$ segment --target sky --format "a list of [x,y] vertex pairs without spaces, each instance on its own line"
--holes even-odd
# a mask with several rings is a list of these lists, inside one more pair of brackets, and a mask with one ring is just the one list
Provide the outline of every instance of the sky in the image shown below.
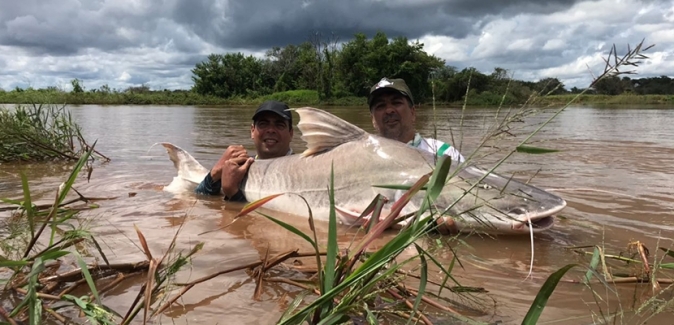
[[359,31],[371,37],[380,30],[390,37],[402,36],[424,44],[424,49],[458,68],[472,67],[489,74],[497,67],[505,69],[516,79],[534,81],[548,77],[558,78],[568,87],[586,88],[593,76],[603,72],[603,60],[614,43],[620,56],[639,42],[655,46],[643,54],[650,56],[636,70],[635,78],[665,75],[674,78],[674,1],[656,0],[375,0],[140,0],[0,0],[0,89],[57,87],[67,91],[71,89],[70,81],[75,78],[82,80],[85,90],[98,88],[103,85],[122,90],[132,86],[146,85],[153,89],[190,89],[193,83],[191,69],[212,53],[240,52],[261,57],[269,47],[303,43],[314,32],[337,35],[340,41],[347,42]]

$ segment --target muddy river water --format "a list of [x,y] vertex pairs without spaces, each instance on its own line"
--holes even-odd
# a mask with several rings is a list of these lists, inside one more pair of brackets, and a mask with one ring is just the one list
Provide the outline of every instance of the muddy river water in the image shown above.
[[[488,322],[519,323],[548,275],[569,263],[582,262],[577,255],[565,247],[602,244],[608,253],[626,252],[628,243],[639,240],[654,253],[662,254],[658,246],[671,247],[674,233],[674,110],[665,108],[628,108],[569,107],[533,138],[538,146],[561,150],[555,153],[540,155],[514,154],[496,172],[525,180],[534,177],[531,183],[561,196],[569,203],[549,232],[534,236],[535,254],[532,276],[527,278],[531,254],[529,236],[506,237],[462,236],[451,242],[463,265],[452,270],[461,285],[481,287],[489,292],[455,299],[484,312],[477,319]],[[187,250],[199,242],[205,242],[204,248],[178,276],[178,281],[188,281],[231,267],[258,261],[268,247],[271,254],[306,246],[302,241],[259,215],[250,215],[226,229],[198,235],[230,222],[242,205],[225,204],[218,198],[176,197],[160,190],[177,175],[163,148],[151,144],[162,141],[171,142],[187,150],[209,169],[229,144],[242,144],[252,151],[249,128],[253,108],[166,107],[162,106],[76,106],[69,108],[90,142],[98,138],[97,150],[113,159],[108,164],[96,164],[89,183],[81,177],[74,187],[86,196],[116,198],[97,202],[101,208],[84,212],[110,259],[116,263],[141,261],[145,257],[138,247],[134,224],[144,233],[155,255],[163,254],[179,225],[183,224],[177,243],[178,249]],[[252,300],[255,283],[244,271],[221,276],[196,286],[161,317],[161,323],[190,324],[273,324],[283,312],[284,286],[266,285],[261,301]],[[541,324],[587,324],[597,320],[601,312],[612,312],[648,297],[649,285],[624,284],[617,287],[618,293],[599,288],[600,298],[595,299],[588,288],[580,284],[561,282],[541,316]],[[461,123],[461,108],[436,110],[436,125],[439,138],[456,144],[466,156],[473,152],[486,130],[494,121],[495,109],[468,109]],[[70,167],[57,164],[25,165],[34,197],[45,202],[52,199],[55,189],[68,175]],[[138,291],[140,280],[119,286],[105,295],[104,303],[124,314]],[[17,165],[3,164],[0,168],[0,197],[18,198],[22,193]],[[371,132],[372,127],[367,110],[361,107],[327,107],[329,111]],[[552,115],[550,110],[513,124],[515,134],[524,134]],[[425,136],[433,133],[432,108],[424,107],[418,110],[418,128]],[[476,161],[479,166],[489,168],[504,155],[504,150]],[[447,265],[453,256],[449,249],[438,249],[437,258]],[[283,219],[307,231],[306,221],[284,215]],[[671,314],[652,319],[652,324],[668,324],[672,319]],[[304,143],[296,132],[293,147],[296,152],[303,151]],[[351,239],[350,232],[341,229],[340,238],[346,246]],[[505,139],[496,145],[506,150],[515,142]],[[575,269],[566,279],[579,279],[583,269]],[[617,322],[631,324],[633,319],[625,318]],[[393,237],[388,232],[381,240]],[[441,279],[436,271],[431,277]]]

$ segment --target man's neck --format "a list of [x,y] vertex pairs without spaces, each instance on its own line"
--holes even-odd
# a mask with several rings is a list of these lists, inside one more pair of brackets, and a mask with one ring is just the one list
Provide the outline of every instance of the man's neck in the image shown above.
[[[279,158],[277,157],[264,157],[264,158],[259,156],[259,154],[256,154],[254,158],[257,159],[264,159]],[[293,154],[293,150],[290,148],[286,154],[286,156],[291,155]]]
[[404,142],[407,143],[409,145],[416,147],[417,147],[420,145],[422,138],[420,134],[419,133],[415,133],[410,141]]
[[417,139],[418,133],[416,133],[412,132],[412,133],[407,134],[404,136],[400,138],[400,141],[404,143],[409,143],[415,140],[416,137]]

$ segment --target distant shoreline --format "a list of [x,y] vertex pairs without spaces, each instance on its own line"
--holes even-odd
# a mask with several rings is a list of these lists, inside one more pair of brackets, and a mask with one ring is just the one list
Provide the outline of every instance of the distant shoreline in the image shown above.
[[[186,106],[255,106],[266,100],[273,99],[285,102],[291,106],[305,105],[310,106],[366,106],[366,97],[346,97],[320,100],[316,91],[306,90],[288,91],[255,98],[223,98],[199,95],[188,91],[152,91],[141,93],[81,93],[49,92],[39,91],[9,92],[0,92],[0,105],[37,103],[46,104],[93,105],[134,105],[145,106],[149,105]],[[580,105],[674,105],[674,95],[640,95],[630,94],[608,95],[583,94],[576,99],[573,104]],[[538,98],[535,102],[535,106],[555,106],[564,105],[575,98],[577,94],[565,94],[563,95],[552,95]],[[478,94],[477,98],[470,99],[465,103],[467,107],[497,107],[498,105],[481,101]],[[460,107],[464,106],[464,101],[450,102],[436,101],[435,105],[441,107]],[[525,103],[504,103],[503,107],[519,107]],[[429,100],[420,104],[421,108],[432,107],[433,103]]]

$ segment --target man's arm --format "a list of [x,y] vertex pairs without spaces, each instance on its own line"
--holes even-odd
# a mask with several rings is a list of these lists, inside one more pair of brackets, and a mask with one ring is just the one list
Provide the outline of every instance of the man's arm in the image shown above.
[[195,194],[210,195],[221,195],[221,180],[213,180],[210,171],[197,187],[195,190]]

